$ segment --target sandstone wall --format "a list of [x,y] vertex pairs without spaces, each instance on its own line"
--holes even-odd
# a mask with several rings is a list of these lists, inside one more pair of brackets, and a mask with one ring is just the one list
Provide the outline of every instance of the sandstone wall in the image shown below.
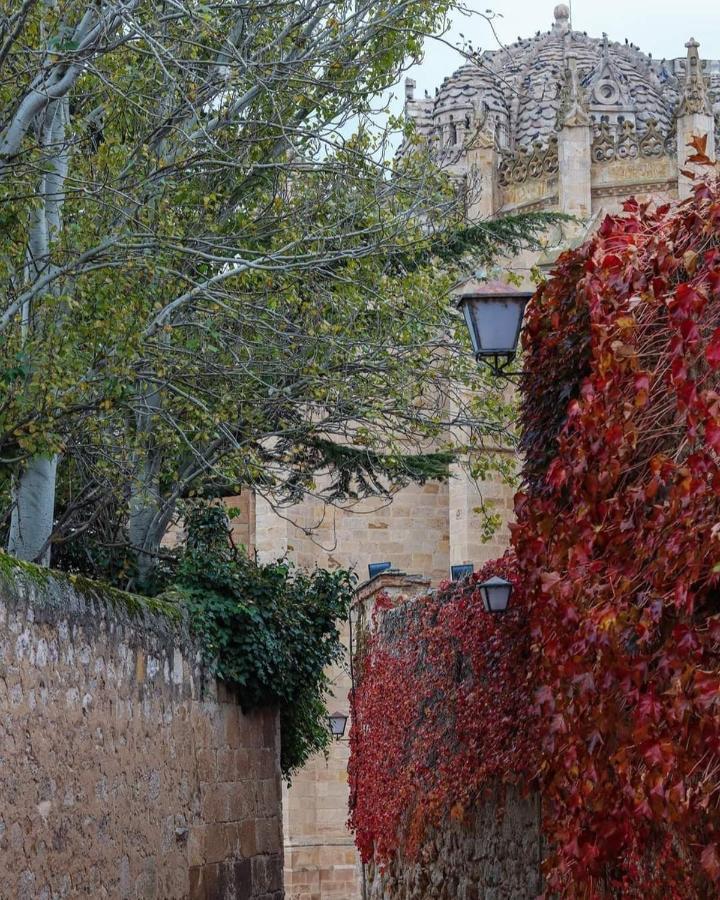
[[315,498],[309,498],[283,512],[284,519],[277,515],[261,497],[256,498],[256,527],[255,546],[262,562],[286,554],[301,567],[355,567],[361,581],[367,577],[369,562],[390,561],[395,568],[429,575],[435,584],[449,576],[449,566],[448,485],[434,482],[423,486],[409,485],[398,492],[390,504],[380,498],[368,498],[357,502],[350,508],[335,508]]
[[542,889],[540,866],[542,849],[539,822],[539,804],[537,794],[524,798],[513,787],[498,791],[477,809],[470,822],[466,824],[448,821],[445,827],[431,834],[418,861],[410,862],[397,859],[384,874],[370,866],[368,900],[510,900],[529,900],[538,896]]
[[50,900],[80,897],[150,900],[279,900],[283,897],[278,717],[273,710],[244,715],[231,695],[202,671],[197,650],[181,627],[164,612],[140,606],[136,598],[15,565],[0,553],[0,896],[9,900]]

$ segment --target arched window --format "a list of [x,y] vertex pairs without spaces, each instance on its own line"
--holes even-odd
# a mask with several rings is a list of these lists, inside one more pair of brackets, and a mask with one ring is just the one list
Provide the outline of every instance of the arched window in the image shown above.
[[452,146],[457,145],[457,127],[451,115],[448,130],[448,138],[447,143]]

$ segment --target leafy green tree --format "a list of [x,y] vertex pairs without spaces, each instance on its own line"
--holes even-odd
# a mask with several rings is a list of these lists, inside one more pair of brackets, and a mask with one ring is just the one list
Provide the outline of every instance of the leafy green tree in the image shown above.
[[462,209],[447,180],[420,150],[395,166],[384,162],[386,135],[372,127],[374,99],[397,81],[407,60],[420,55],[424,33],[441,30],[451,3],[426,0],[297,0],[241,3],[236,0],[69,0],[61,5],[25,0],[0,16],[0,300],[0,456],[7,488],[8,548],[16,556],[47,561],[51,545],[91,536],[110,556],[119,548],[132,554],[131,585],[147,585],[166,529],[182,497],[222,495],[248,485],[283,503],[312,490],[338,501],[372,490],[389,490],[411,478],[437,477],[447,468],[448,431],[463,431],[474,446],[505,431],[502,401],[494,394],[473,409],[465,390],[478,376],[461,351],[446,298],[464,254],[484,259],[534,240],[548,222],[540,215],[462,228]]
[[318,570],[306,575],[284,560],[262,566],[231,545],[228,539],[227,514],[223,506],[198,503],[189,506],[186,517],[187,541],[175,563],[163,572],[169,584],[165,594],[188,609],[192,628],[202,639],[203,649],[214,674],[234,688],[244,711],[277,705],[281,718],[281,769],[288,779],[313,753],[326,750],[330,741],[325,700],[330,686],[327,669],[345,658],[338,623],[347,620],[356,579],[348,570]]

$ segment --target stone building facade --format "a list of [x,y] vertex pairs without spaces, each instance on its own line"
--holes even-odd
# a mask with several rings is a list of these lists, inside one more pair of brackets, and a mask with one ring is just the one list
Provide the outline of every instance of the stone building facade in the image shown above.
[[[571,27],[569,8],[557,5],[550,30],[469,59],[431,95],[417,97],[414,81],[406,81],[406,115],[415,122],[415,144],[427,146],[438,163],[447,170],[465,197],[468,221],[533,210],[562,211],[577,217],[577,222],[549,235],[544,253],[526,253],[506,264],[530,285],[532,268],[549,266],[565,246],[581,241],[605,214],[619,211],[625,198],[676,200],[688,196],[691,183],[685,174],[690,137],[707,135],[707,153],[713,160],[720,133],[720,61],[701,59],[698,43],[691,38],[674,59],[656,60],[630,43],[619,43],[606,36],[592,37]],[[389,505],[366,499],[351,510],[335,509],[310,498],[279,517],[262,497],[237,497],[236,539],[266,559],[285,553],[301,566],[355,566],[362,577],[371,562],[389,562],[398,570],[420,576],[423,584],[437,585],[456,563],[472,563],[475,567],[502,554],[507,544],[514,488],[497,482],[473,484],[458,470],[448,484],[407,487]],[[363,896],[363,879],[345,822],[347,817],[346,740],[334,744],[328,760],[318,758],[296,777],[284,798],[285,877],[288,900],[351,900]],[[479,507],[481,502],[501,514],[505,523],[490,542],[483,542]],[[349,672],[344,669],[333,673],[335,690],[332,706],[348,713]],[[408,592],[418,586],[411,578],[406,585]],[[410,152],[410,141],[399,152]]]

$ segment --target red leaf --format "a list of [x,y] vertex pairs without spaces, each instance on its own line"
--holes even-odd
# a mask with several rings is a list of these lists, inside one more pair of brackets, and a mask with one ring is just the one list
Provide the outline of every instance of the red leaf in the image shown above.
[[720,368],[720,328],[717,328],[713,333],[705,350],[705,356],[708,363],[713,370]]
[[705,437],[706,441],[712,448],[718,452],[720,452],[720,427],[714,419],[708,418],[705,422]]
[[714,842],[705,847],[701,855],[701,863],[706,872],[711,879],[716,882],[720,879],[720,859],[718,856],[717,846]]

